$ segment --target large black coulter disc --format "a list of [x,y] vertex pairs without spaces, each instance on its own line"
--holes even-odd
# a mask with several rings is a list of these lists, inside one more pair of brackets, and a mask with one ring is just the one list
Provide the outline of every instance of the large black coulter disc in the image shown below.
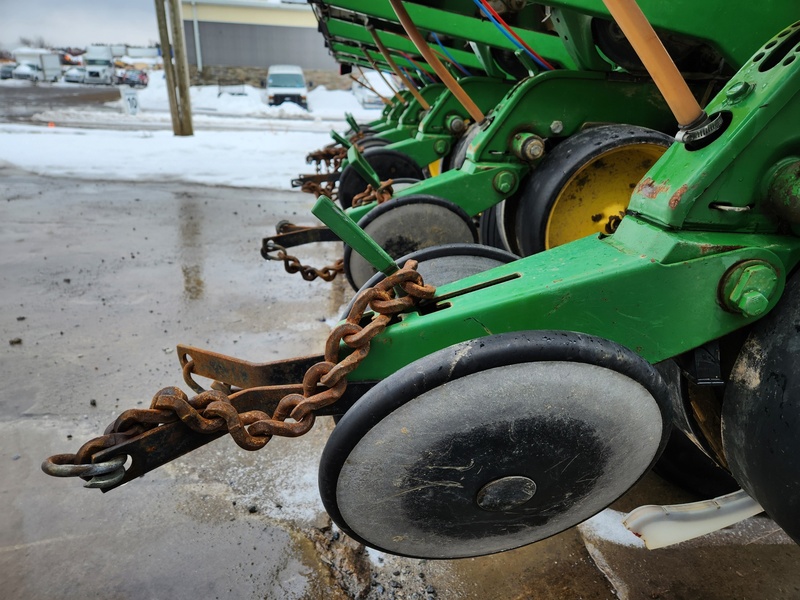
[[451,346],[410,364],[374,387],[345,414],[332,434],[321,458],[320,489],[324,505],[335,522],[354,539],[389,553],[424,558],[459,558],[495,553],[544,539],[591,517],[622,495],[649,469],[665,443],[667,431],[661,407],[668,390],[654,367],[633,353],[609,341],[571,332],[534,331],[495,335]]

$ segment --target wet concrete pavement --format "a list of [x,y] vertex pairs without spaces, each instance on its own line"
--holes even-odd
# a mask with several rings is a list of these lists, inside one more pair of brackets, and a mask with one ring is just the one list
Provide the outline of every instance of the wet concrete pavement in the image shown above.
[[[174,183],[123,184],[37,177],[0,164],[0,295],[2,343],[0,374],[5,384],[0,400],[0,576],[3,598],[218,598],[575,599],[640,598],[771,599],[800,597],[799,549],[766,518],[758,517],[736,527],[674,548],[650,552],[600,524],[573,529],[535,545],[494,556],[456,561],[420,561],[367,552],[335,529],[323,511],[316,488],[317,461],[333,423],[321,418],[311,433],[300,439],[274,439],[264,450],[249,454],[225,437],[109,494],[83,489],[78,481],[49,479],[38,468],[44,456],[74,451],[86,440],[99,434],[123,409],[145,406],[160,387],[183,384],[174,345],[185,343],[259,362],[321,351],[329,327],[350,295],[343,284],[308,283],[258,256],[260,241],[281,218],[307,223],[312,197],[292,192],[207,187]],[[613,508],[624,512],[641,503],[685,501],[692,497],[650,474]],[[315,264],[329,263],[338,254],[335,244],[304,249],[302,257]]]

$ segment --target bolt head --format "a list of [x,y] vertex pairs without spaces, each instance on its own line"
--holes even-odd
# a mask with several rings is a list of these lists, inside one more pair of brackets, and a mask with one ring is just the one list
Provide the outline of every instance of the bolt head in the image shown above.
[[447,148],[448,144],[443,140],[439,139],[434,144],[434,150],[438,155],[443,155],[447,152]]
[[737,304],[743,315],[750,317],[758,316],[766,312],[769,305],[769,299],[761,293],[757,291],[749,291],[744,294]]
[[730,103],[734,103],[738,102],[745,98],[752,91],[752,87],[748,82],[740,81],[731,86],[726,92],[726,97]]
[[523,147],[523,153],[527,160],[535,160],[541,157],[544,153],[544,145],[540,139],[531,139],[526,142]]
[[559,120],[558,120],[551,122],[550,129],[553,134],[558,134],[562,132],[564,128],[563,123]]
[[734,274],[731,280],[726,305],[747,317],[753,317],[761,315],[768,309],[770,301],[778,286],[778,277],[776,271],[769,265],[765,263],[748,265],[739,272],[738,277]]

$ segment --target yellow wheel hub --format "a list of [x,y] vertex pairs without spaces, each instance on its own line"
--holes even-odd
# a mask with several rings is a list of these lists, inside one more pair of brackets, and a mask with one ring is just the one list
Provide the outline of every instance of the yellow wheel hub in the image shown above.
[[624,215],[633,189],[643,176],[664,153],[667,148],[654,144],[639,143],[612,149],[595,157],[580,167],[561,190],[553,205],[546,224],[545,247],[549,249],[596,233],[613,233]]

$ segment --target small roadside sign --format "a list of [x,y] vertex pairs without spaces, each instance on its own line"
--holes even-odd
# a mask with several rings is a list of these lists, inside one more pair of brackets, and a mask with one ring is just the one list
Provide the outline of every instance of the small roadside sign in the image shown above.
[[123,104],[123,110],[126,114],[133,115],[137,115],[139,110],[138,93],[134,88],[127,87],[120,88]]

